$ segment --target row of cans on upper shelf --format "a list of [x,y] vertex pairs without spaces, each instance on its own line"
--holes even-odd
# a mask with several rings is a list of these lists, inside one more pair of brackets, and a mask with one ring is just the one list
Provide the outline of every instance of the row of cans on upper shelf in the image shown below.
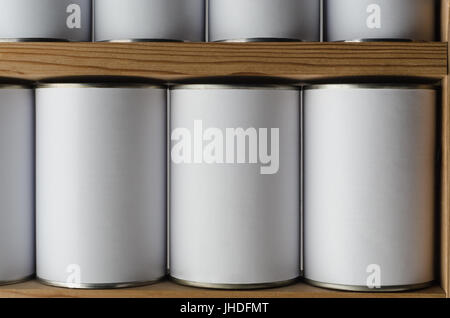
[[347,290],[400,291],[428,286],[435,278],[435,246],[438,188],[438,91],[434,86],[373,84],[308,86],[303,89],[287,85],[181,85],[171,87],[169,100],[166,87],[147,84],[52,83],[39,85],[36,91],[19,86],[0,86],[0,282],[10,284],[34,275],[36,265],[38,278],[46,284],[76,288],[112,288],[148,284],[165,276],[168,267],[173,279],[183,284],[203,287],[241,289],[272,287],[290,283],[303,275],[313,285]]
[[96,41],[182,41],[203,42],[207,37],[209,42],[224,41],[320,41],[323,27],[323,39],[327,41],[392,40],[434,41],[438,39],[437,25],[439,8],[439,0],[324,0],[322,5],[321,0],[208,0],[105,0],[0,0],[0,40],[28,40],[91,41],[92,37]]

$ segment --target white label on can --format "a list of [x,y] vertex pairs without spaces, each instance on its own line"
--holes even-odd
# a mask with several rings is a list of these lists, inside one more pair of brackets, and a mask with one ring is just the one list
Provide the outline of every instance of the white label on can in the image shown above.
[[369,15],[366,21],[367,27],[370,29],[381,29],[381,9],[380,5],[376,4],[370,4],[367,8],[367,13],[369,13]]
[[171,153],[171,159],[174,164],[257,164],[261,164],[260,171],[262,175],[275,174],[279,171],[279,128],[270,128],[270,146],[268,128],[261,128],[257,129],[252,127],[246,129],[242,128],[226,128],[225,131],[219,128],[212,127],[204,129],[202,120],[194,120],[194,126],[193,133],[187,128],[177,128],[172,131],[171,140],[176,142],[172,148]]
[[366,281],[368,289],[381,288],[381,266],[377,264],[371,264],[367,266],[366,271],[369,275]]
[[72,29],[80,29],[81,27],[81,9],[80,5],[76,4],[71,4],[67,6],[66,13],[69,13],[69,17],[68,15],[66,22],[67,28]]

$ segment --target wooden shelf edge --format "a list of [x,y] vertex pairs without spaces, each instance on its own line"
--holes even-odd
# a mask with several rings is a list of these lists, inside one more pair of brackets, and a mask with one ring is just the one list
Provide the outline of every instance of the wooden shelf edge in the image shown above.
[[168,81],[202,77],[243,76],[281,77],[296,80],[320,79],[334,77],[359,76],[409,76],[442,79],[447,75],[447,43],[439,42],[418,42],[404,43],[394,42],[360,43],[194,43],[53,43],[35,42],[37,43],[0,43],[0,77],[25,79],[33,81],[56,77],[81,76],[132,76],[154,78]]
[[249,291],[232,291],[212,290],[188,287],[177,285],[169,281],[164,281],[160,283],[143,287],[111,290],[81,290],[58,288],[43,285],[34,280],[25,283],[0,287],[0,298],[446,298],[445,291],[437,285],[423,290],[399,293],[356,293],[335,291],[313,287],[301,282],[293,285],[281,288]]

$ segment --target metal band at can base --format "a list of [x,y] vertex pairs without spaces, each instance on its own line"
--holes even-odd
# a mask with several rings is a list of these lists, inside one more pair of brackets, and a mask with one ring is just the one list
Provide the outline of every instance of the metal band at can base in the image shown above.
[[23,283],[27,281],[32,280],[35,276],[34,274],[17,280],[7,281],[0,281],[0,286],[12,285],[17,284]]
[[300,277],[284,281],[273,282],[267,283],[243,284],[232,284],[212,283],[208,283],[196,282],[180,279],[170,276],[170,279],[174,282],[178,284],[187,286],[191,287],[211,289],[224,290],[246,290],[267,289],[281,287],[285,286],[290,285],[299,281]]
[[137,39],[116,39],[106,40],[96,41],[94,42],[103,43],[129,43],[148,42],[162,42],[167,43],[165,42],[172,43],[170,42],[177,43],[187,43],[191,41],[180,40],[174,39],[164,39],[160,38],[148,39],[143,38],[141,39],[135,38]]
[[384,286],[380,288],[370,288],[366,286],[343,285],[339,284],[325,283],[312,280],[304,278],[304,281],[309,284],[317,287],[335,290],[353,292],[378,293],[406,292],[411,291],[422,289],[432,286],[434,282],[433,281],[424,283],[407,285],[391,286]]
[[209,32],[208,37],[211,43],[220,40],[227,39],[245,39],[272,38],[301,39],[311,41],[320,41],[320,1],[300,0],[286,0],[282,1],[270,0],[262,0],[258,1],[250,0],[216,0],[209,2],[208,15]]
[[[336,41],[333,42],[337,42],[354,43],[367,42],[414,42],[414,40],[408,39],[403,39],[397,38],[399,39],[393,38],[364,38],[360,39],[346,40]],[[417,41],[420,42],[424,42],[422,41]]]
[[64,39],[44,38],[0,38],[0,43],[6,42],[4,43],[13,42],[13,43],[20,42],[70,42],[70,40]]
[[162,281],[166,277],[164,276],[158,279],[149,281],[145,281],[118,283],[98,283],[100,284],[94,283],[66,283],[48,280],[37,277],[37,280],[41,283],[49,286],[61,288],[76,289],[90,289],[94,290],[107,289],[118,289],[147,286],[150,285],[155,284]]
[[305,42],[305,40],[288,38],[281,38],[265,37],[261,37],[259,38],[247,38],[231,39],[221,40],[209,41],[212,43],[242,43],[261,42]]
[[437,37],[436,30],[436,25],[440,19],[437,10],[436,0],[407,0],[387,1],[383,0],[379,1],[363,0],[323,0],[323,18],[324,22],[323,32],[324,38],[331,41],[353,39],[371,39],[375,38],[396,39],[409,39],[423,41],[435,41]]

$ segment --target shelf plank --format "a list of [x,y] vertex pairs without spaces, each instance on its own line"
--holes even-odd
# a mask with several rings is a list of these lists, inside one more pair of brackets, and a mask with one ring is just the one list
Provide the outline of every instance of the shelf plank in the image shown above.
[[148,286],[135,288],[110,290],[77,290],[51,287],[43,285],[34,280],[20,284],[0,287],[0,298],[38,298],[42,297],[49,298],[101,298],[105,297],[112,298],[371,298],[375,297],[382,298],[445,298],[445,292],[441,287],[437,286],[418,291],[401,293],[358,293],[342,292],[323,289],[310,286],[301,282],[293,285],[281,288],[251,291],[234,291],[212,290],[188,287],[177,285],[169,281],[165,281],[160,283]]
[[447,74],[447,44],[438,42],[412,43],[386,42],[382,43],[0,43],[0,77],[5,77],[36,80],[52,77],[79,76],[136,76],[154,78],[170,81],[198,77],[239,76],[261,76],[280,77],[298,80],[317,79],[333,77],[356,76],[411,76],[441,79]]

